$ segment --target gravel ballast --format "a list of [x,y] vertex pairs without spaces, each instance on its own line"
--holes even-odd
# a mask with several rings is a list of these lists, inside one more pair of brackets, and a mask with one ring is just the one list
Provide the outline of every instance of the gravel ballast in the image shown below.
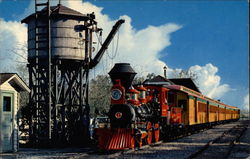
[[[12,159],[16,158],[20,159],[25,158],[47,159],[48,158],[70,158],[75,159],[79,158],[102,159],[102,158],[137,159],[143,158],[166,159],[170,158],[173,159],[203,158],[205,157],[202,155],[211,153],[216,156],[216,152],[220,153],[223,151],[219,151],[226,144],[230,143],[231,144],[228,148],[232,151],[226,151],[229,158],[245,158],[249,157],[250,145],[250,134],[249,125],[250,121],[238,121],[227,124],[222,125],[218,125],[210,129],[188,136],[169,142],[164,142],[149,146],[148,145],[139,150],[133,150],[123,151],[111,154],[98,153],[92,149],[42,149],[22,149],[16,153],[8,153],[0,154],[0,158]],[[229,133],[225,133],[241,125],[248,125],[242,134],[239,135],[240,131],[235,131],[235,135]],[[207,158],[212,157],[208,155]],[[226,136],[228,138],[222,138]],[[231,141],[235,141],[232,144]],[[223,141],[225,141],[223,146]],[[227,148],[223,149],[226,150]],[[237,138],[237,140],[234,139]],[[213,149],[210,148],[213,147]]]

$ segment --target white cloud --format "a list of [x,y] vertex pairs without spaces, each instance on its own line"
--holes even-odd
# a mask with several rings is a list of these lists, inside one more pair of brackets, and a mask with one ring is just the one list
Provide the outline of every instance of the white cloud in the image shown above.
[[[73,1],[62,1],[62,4],[83,13],[90,13],[95,12],[97,22],[99,27],[104,28],[103,37],[107,36],[112,27],[118,19],[122,18],[126,21],[119,30],[119,48],[117,54],[114,52],[118,36],[116,36],[111,44],[110,44],[108,52],[106,52],[101,62],[94,71],[96,75],[102,73],[102,74],[107,74],[115,62],[124,62],[131,63],[132,66],[138,74],[140,76],[148,74],[148,73],[163,74],[163,68],[166,64],[159,58],[162,56],[161,51],[171,45],[170,38],[171,33],[179,30],[182,26],[173,23],[169,23],[159,26],[149,26],[141,30],[136,30],[131,23],[132,19],[128,15],[124,15],[112,21],[109,16],[102,13],[103,8],[99,7],[87,2],[83,3],[79,0]],[[219,68],[211,64],[203,66],[194,65],[189,69],[197,74],[198,78],[197,82],[200,90],[206,95],[212,98],[220,98],[231,89],[229,85],[220,83],[220,77],[217,73]],[[0,57],[8,58],[8,56],[1,56],[2,55],[8,55],[8,52],[1,53],[8,48],[15,48],[15,43],[24,43],[27,38],[27,34],[26,27],[18,22],[6,22],[1,19],[0,32],[1,37],[0,45],[1,49]],[[24,13],[22,18],[34,12],[34,5],[32,1]],[[168,68],[168,75],[173,74],[173,68]],[[5,61],[0,64],[6,66],[10,61]],[[115,58],[109,58],[113,56]]]
[[[137,30],[133,27],[131,23],[132,19],[126,15],[124,15],[118,18],[125,19],[125,24],[123,24],[119,31],[119,48],[116,56],[112,59],[108,58],[115,54],[114,48],[112,48],[113,44],[110,44],[108,53],[106,52],[101,62],[96,70],[97,74],[100,73],[106,73],[110,70],[114,63],[121,62],[126,62],[131,63],[132,66],[139,75],[145,75],[149,73],[153,72],[157,74],[162,74],[162,69],[166,64],[160,60],[160,52],[171,44],[170,41],[170,35],[181,28],[181,26],[173,23],[170,23],[159,26],[149,26],[146,28],[141,30]],[[105,38],[117,20],[111,20],[108,15],[103,14],[102,11],[103,8],[99,7],[87,2],[83,3],[80,1],[63,1],[63,4],[80,12],[85,13],[95,13],[98,24],[99,27],[103,28],[104,32],[104,36]],[[112,41],[116,44],[117,37]]]
[[249,110],[249,93],[244,97],[243,104],[243,109]]
[[[111,59],[108,57],[113,56],[116,45],[117,35],[115,39],[114,37],[113,44],[109,45],[109,50],[105,54],[101,62],[96,70],[97,74],[100,73],[107,73],[111,68],[114,63],[119,62],[129,62],[134,67],[136,71],[140,74],[146,75],[147,73],[154,72],[157,74],[162,73],[162,69],[166,64],[160,60],[160,52],[165,48],[170,45],[170,34],[176,31],[181,28],[181,26],[173,23],[169,23],[164,25],[158,26],[149,26],[146,28],[141,30],[137,30],[132,26],[130,17],[126,15],[121,16],[115,20],[111,20],[108,15],[103,14],[102,11],[103,8],[99,7],[87,2],[84,3],[80,0],[76,0],[74,1],[62,1],[62,4],[83,13],[90,13],[95,12],[97,22],[99,27],[103,28],[103,37],[106,38],[112,27],[118,19],[122,18],[126,21],[120,29],[119,34],[119,49],[117,54],[118,55]],[[27,33],[26,28],[18,22],[6,22],[2,20],[1,23],[3,24],[1,29],[3,33],[7,35],[1,40],[5,42],[0,43],[0,47],[4,46],[5,50],[7,45],[10,48],[14,48],[13,43],[23,43],[26,41]],[[31,1],[30,5],[26,8],[23,14],[21,19],[25,17],[34,12],[34,3],[35,2]],[[20,29],[16,29],[16,27],[20,27]],[[11,44],[6,45],[7,42]],[[7,61],[3,64],[6,65]],[[98,51],[96,48],[96,52]]]
[[[211,98],[217,99],[221,99],[227,92],[232,91],[234,90],[227,84],[221,84],[221,77],[217,74],[218,72],[218,68],[212,64],[210,63],[203,66],[197,65],[192,66],[186,71],[190,72],[195,75],[196,78],[194,82],[198,87],[202,94],[203,94]],[[179,69],[168,68],[167,71],[167,76],[170,78],[174,78],[177,76],[178,78],[182,70],[183,71],[180,67]],[[184,78],[189,77],[189,76],[184,75]]]
[[15,62],[17,61],[24,62],[26,57],[26,50],[24,49],[26,44],[27,38],[27,30],[25,26],[19,22],[15,21],[5,21],[2,19],[0,19],[0,49],[0,71],[4,72],[7,71],[11,72],[15,72]]
[[221,81],[221,77],[217,74],[218,70],[218,68],[210,63],[203,66],[196,65],[189,68],[190,71],[195,73],[197,76],[197,83],[201,92],[209,97],[217,99],[221,98],[222,96],[230,90],[231,90],[230,86],[227,84],[221,84],[220,79]]

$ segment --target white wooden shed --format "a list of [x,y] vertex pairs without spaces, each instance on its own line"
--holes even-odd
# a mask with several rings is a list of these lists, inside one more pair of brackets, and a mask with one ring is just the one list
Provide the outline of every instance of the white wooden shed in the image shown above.
[[20,92],[23,91],[27,91],[29,92],[30,90],[23,80],[16,74],[14,73],[0,73],[0,153],[3,152],[15,152],[17,151],[19,147],[18,140],[18,124],[17,113],[19,108],[20,98]]

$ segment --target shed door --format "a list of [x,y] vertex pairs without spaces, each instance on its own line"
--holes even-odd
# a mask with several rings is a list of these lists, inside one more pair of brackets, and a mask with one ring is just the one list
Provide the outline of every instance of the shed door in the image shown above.
[[2,101],[1,106],[2,104],[1,112],[2,110],[2,131],[1,129],[2,135],[2,142],[3,140],[2,146],[2,150],[5,151],[11,151],[12,149],[12,139],[13,141],[12,137],[13,133],[12,129],[13,115],[12,116],[13,108],[13,94],[11,93],[2,93],[2,97],[1,95],[2,100],[0,101]]

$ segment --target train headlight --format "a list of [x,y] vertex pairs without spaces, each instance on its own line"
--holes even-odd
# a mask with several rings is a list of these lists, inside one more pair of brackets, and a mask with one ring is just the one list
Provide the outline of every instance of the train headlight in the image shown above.
[[119,89],[116,89],[112,90],[111,94],[111,98],[114,100],[119,100],[121,98],[122,94],[122,93]]
[[121,112],[117,112],[116,114],[115,112],[115,116],[118,120],[119,119],[122,117],[122,113]]

